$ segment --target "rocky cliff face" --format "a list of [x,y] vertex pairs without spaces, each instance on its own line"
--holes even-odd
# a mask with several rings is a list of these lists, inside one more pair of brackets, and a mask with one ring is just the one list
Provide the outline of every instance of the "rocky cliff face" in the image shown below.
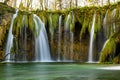
[[[35,14],[39,16],[44,23],[46,27],[49,41],[52,58],[54,60],[60,59],[61,61],[64,60],[68,60],[81,61],[85,62],[88,61],[88,56],[90,37],[90,33],[93,19],[93,15],[96,14],[96,18],[94,26],[94,32],[93,57],[93,61],[98,61],[100,57],[102,57],[100,62],[111,61],[116,61],[120,63],[119,58],[120,60],[119,53],[120,53],[119,44],[120,41],[116,42],[119,36],[120,35],[117,35],[118,37],[113,37],[112,40],[106,49],[101,52],[102,48],[104,44],[105,40],[110,39],[113,34],[119,32],[120,26],[119,19],[120,21],[120,17],[119,13],[120,9],[119,7],[120,5],[119,3],[115,5],[114,5],[99,7],[87,7],[81,8],[60,12],[54,11],[56,12],[38,11],[32,12],[30,13],[22,11],[19,11],[17,16],[14,21],[12,33],[16,38],[16,40],[18,48],[18,54],[14,53],[16,50],[16,43],[13,48],[13,52],[16,56],[16,60],[20,61],[23,57],[27,55],[27,60],[32,61],[30,60],[34,60],[35,52],[35,38],[36,34],[34,21],[33,18],[33,14]],[[0,6],[2,5],[3,9],[0,9],[0,59],[2,60],[4,59],[5,47],[7,38],[7,34],[9,30],[10,25],[12,16],[15,10],[2,3]],[[112,56],[116,58],[115,59],[110,56],[114,53],[116,55]],[[60,15],[61,16],[62,16],[61,22],[59,20]],[[112,46],[116,49],[114,51],[113,53]],[[27,42],[29,44],[23,44],[26,43],[24,40],[26,40]],[[58,23],[61,23],[60,26],[60,30],[59,27]],[[115,48],[113,45],[111,43],[115,43]],[[109,56],[111,60],[108,60]],[[26,38],[24,39],[23,34]],[[110,47],[109,45],[111,45],[111,49]],[[100,56],[101,54],[104,56]]]
[[7,38],[7,34],[9,31],[10,24],[11,22],[12,16],[14,12],[14,9],[2,3],[0,3],[0,60],[3,60],[4,59],[5,47]]

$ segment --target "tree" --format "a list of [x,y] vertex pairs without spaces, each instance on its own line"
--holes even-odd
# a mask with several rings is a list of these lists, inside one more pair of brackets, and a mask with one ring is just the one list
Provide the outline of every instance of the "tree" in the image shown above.
[[58,5],[59,9],[62,9],[62,0],[58,0]]
[[44,0],[44,7],[46,11],[48,8],[48,0]]
[[75,5],[77,8],[78,4],[78,0],[75,0]]
[[16,8],[17,4],[17,0],[12,0],[13,5],[12,6]]
[[69,8],[73,7],[72,6],[72,0],[69,0]]
[[44,10],[43,4],[43,0],[39,0],[40,4],[42,10]]
[[30,10],[28,9],[32,7],[32,0],[26,0],[27,8],[27,10]]
[[108,0],[107,3],[109,6],[110,4],[110,0]]
[[7,4],[7,2],[10,0],[4,0],[4,3]]
[[101,0],[101,4],[103,7],[103,0]]

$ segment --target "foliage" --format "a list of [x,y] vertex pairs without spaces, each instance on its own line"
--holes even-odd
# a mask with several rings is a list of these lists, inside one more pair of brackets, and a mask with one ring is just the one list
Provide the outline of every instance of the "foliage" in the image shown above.
[[[117,64],[120,63],[120,55],[116,56],[113,60],[113,62]],[[119,52],[119,54],[120,54],[120,53]]]
[[3,3],[0,3],[0,16],[1,16],[8,12],[15,13],[15,10],[11,7],[10,7]]

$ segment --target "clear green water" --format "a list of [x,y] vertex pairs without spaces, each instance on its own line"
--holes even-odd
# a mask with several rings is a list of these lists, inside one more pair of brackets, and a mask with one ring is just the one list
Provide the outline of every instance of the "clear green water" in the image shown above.
[[21,63],[17,64],[15,63],[13,64],[0,64],[0,80],[120,80],[120,71],[118,70],[104,70],[96,69],[100,67],[106,66],[107,65],[91,64],[79,64],[73,63],[75,64],[71,63]]

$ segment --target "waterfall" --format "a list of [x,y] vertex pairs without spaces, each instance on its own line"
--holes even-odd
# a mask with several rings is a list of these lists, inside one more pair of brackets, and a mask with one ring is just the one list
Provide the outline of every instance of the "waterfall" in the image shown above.
[[67,43],[68,45],[67,39],[68,35],[67,34],[69,30],[69,28],[68,30],[69,24],[70,14],[68,14],[66,21],[64,25],[64,51],[63,58],[64,62],[66,59],[66,55],[68,50],[67,47],[68,46]]
[[58,33],[58,56],[57,61],[60,61],[60,57],[61,49],[61,25],[62,19],[62,15],[59,16],[59,20]]
[[106,40],[103,46],[102,50],[102,52],[108,42],[110,41],[108,40],[110,39]]
[[108,37],[107,30],[107,21],[108,11],[107,9],[103,22],[103,27],[105,31],[104,35],[107,37]]
[[12,31],[14,20],[17,16],[18,10],[15,11],[17,12],[13,15],[10,27],[8,35],[7,43],[6,47],[5,56],[5,60],[6,62],[10,62],[11,60],[11,49],[13,45],[13,37],[14,37],[12,33]]
[[73,32],[70,32],[70,45],[71,43],[70,48],[70,59],[72,62],[73,58],[73,48],[74,36]]
[[51,44],[53,44],[53,39],[54,37],[53,38],[54,34],[54,29],[53,25],[52,21],[53,23],[52,18],[52,14],[50,14],[50,28],[51,40]]
[[[72,62],[73,58],[73,50],[74,38],[74,34],[71,30],[71,29],[70,30],[70,59]],[[74,17],[74,13],[72,11],[72,25],[71,23],[70,28],[73,28],[72,27],[72,26],[74,23],[75,18]]]
[[94,43],[93,45],[94,39],[94,30],[95,22],[96,14],[94,14],[93,19],[92,26],[90,34],[90,39],[89,50],[88,61],[89,63],[93,62],[93,47]]
[[36,31],[37,35],[35,41],[35,61],[48,62],[52,61],[51,60],[50,51],[49,46],[48,39],[46,31],[45,26],[44,24],[38,16],[34,14],[34,20],[36,28]]
[[112,17],[114,21],[113,24],[113,28],[114,32],[116,32],[116,28],[115,21],[116,13],[116,9],[114,9],[111,14]]

